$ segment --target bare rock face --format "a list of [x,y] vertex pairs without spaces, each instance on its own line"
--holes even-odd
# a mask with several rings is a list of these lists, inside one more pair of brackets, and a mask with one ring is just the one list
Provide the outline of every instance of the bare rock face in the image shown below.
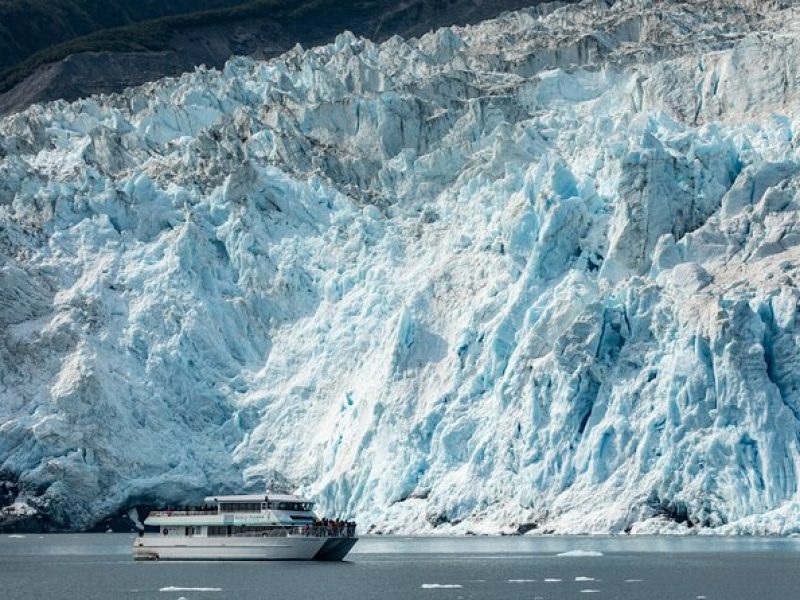
[[374,531],[516,532],[538,527],[557,532],[796,532],[800,521],[800,370],[797,284],[800,273],[800,137],[800,7],[788,2],[619,0],[524,10],[466,28],[448,28],[408,41],[395,36],[380,45],[346,33],[325,47],[292,50],[271,61],[235,58],[220,71],[203,69],[105,97],[35,106],[0,121],[0,470],[9,484],[2,502],[63,528],[85,528],[130,506],[191,501],[210,491],[260,489],[270,480],[319,498],[325,511],[356,518]]

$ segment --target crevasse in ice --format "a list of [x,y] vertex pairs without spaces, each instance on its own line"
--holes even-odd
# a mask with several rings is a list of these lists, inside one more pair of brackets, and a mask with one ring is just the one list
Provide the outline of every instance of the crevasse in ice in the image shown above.
[[0,473],[17,484],[14,501],[78,529],[137,502],[179,503],[216,490],[262,490],[267,481],[316,496],[322,512],[355,518],[375,531],[505,531],[608,532],[697,531],[789,533],[800,529],[800,362],[797,318],[800,234],[800,11],[794,2],[623,0],[521,11],[468,28],[448,28],[408,42],[396,37],[380,45],[342,33],[329,47],[294,50],[270,63],[236,58],[221,72],[202,70],[110,96],[38,106],[0,121]]

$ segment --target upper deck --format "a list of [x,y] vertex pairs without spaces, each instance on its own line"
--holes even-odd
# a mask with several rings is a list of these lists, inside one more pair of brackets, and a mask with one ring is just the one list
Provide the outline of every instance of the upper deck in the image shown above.
[[257,495],[223,495],[206,497],[204,506],[185,507],[151,512],[145,521],[145,525],[162,526],[208,526],[223,525],[240,526],[277,525],[284,526],[303,525],[315,522],[315,516],[312,511],[314,503],[300,496],[279,494]]

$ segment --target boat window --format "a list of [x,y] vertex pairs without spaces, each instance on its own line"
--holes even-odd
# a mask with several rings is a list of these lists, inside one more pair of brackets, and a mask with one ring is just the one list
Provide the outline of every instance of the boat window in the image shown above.
[[279,503],[278,504],[278,509],[281,510],[286,510],[287,507],[286,504],[287,503],[281,502]]
[[221,512],[225,513],[248,512],[260,512],[262,508],[262,503],[258,502],[230,502],[221,504]]

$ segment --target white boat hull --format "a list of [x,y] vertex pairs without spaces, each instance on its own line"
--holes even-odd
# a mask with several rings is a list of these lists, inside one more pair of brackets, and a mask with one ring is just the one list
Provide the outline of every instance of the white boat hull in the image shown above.
[[[295,560],[311,560],[318,556],[323,547],[332,538],[304,537],[226,537],[222,538],[206,537],[187,537],[179,539],[156,536],[145,536],[135,539],[133,547],[134,560],[230,560],[234,561],[257,560],[261,561],[272,560],[284,561]],[[350,544],[346,551],[355,543],[355,538],[350,538]]]
[[314,503],[297,495],[267,494],[254,494],[214,496],[205,497],[205,505],[174,510],[170,508],[150,512],[144,522],[145,526],[158,528],[158,533],[138,537],[133,544],[133,555],[136,560],[207,560],[220,561],[269,560],[282,561],[297,560],[342,561],[357,541],[355,523],[336,520],[318,519],[311,509]]

